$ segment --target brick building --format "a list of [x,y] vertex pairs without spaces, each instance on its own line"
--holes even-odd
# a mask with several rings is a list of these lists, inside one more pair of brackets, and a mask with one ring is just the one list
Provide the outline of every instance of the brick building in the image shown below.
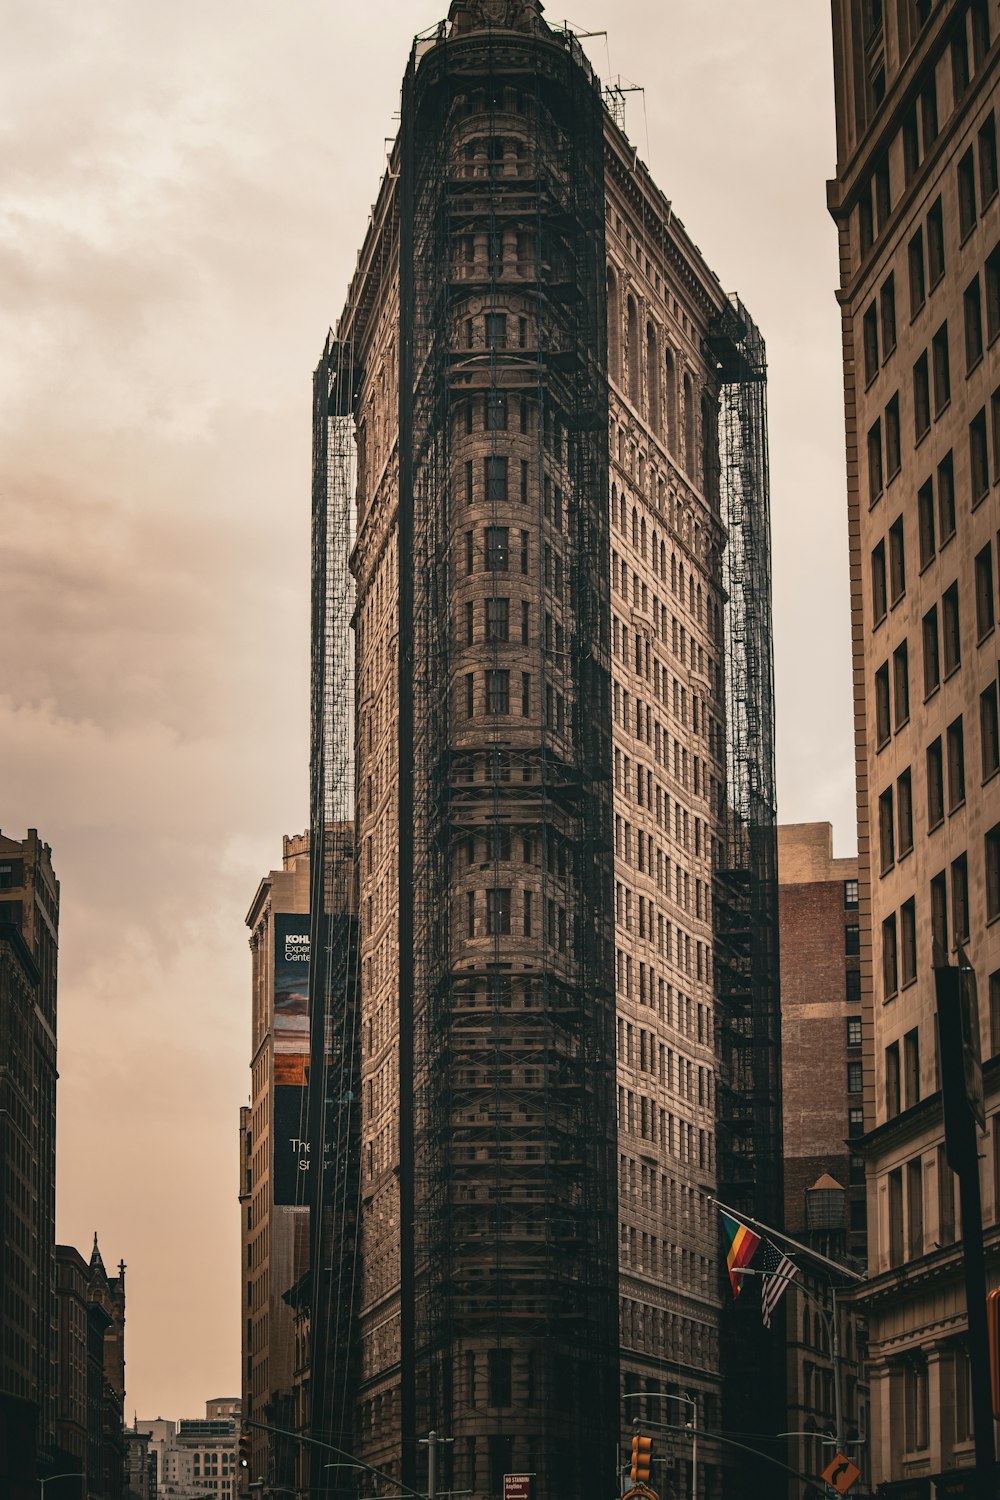
[[[784,1229],[796,1239],[833,1258],[863,1269],[866,1252],[865,1160],[851,1151],[851,1137],[863,1134],[858,859],[833,857],[831,824],[778,825],[785,1194]],[[814,1275],[803,1259],[801,1281],[788,1292],[788,1429],[792,1434],[789,1463],[801,1472],[819,1474],[830,1459],[829,1434],[834,1431],[833,1369],[829,1333],[816,1301],[832,1312],[828,1279]],[[845,1435],[866,1483],[868,1475],[868,1392],[865,1325],[854,1308],[843,1304],[839,1311],[841,1387]]]
[[925,1483],[969,1465],[973,1454],[965,1298],[954,1178],[944,1159],[931,939],[953,958],[961,942],[977,972],[988,1123],[983,1188],[988,1274],[994,1286],[1000,1276],[1000,752],[997,661],[997,479],[1000,474],[1000,203],[997,146],[1000,10],[994,0],[833,0],[837,167],[828,202],[839,233],[855,701],[864,1082],[869,1234],[867,1311],[871,1352],[873,1481]]
[[[282,869],[271,871],[259,885],[246,919],[250,930],[252,1005],[250,1105],[240,1111],[243,1372],[242,1411],[249,1417],[286,1429],[292,1426],[293,1329],[291,1311],[283,1296],[308,1266],[309,1222],[305,1144],[308,1133],[305,1110],[309,1038],[308,1006],[310,865],[308,834],[283,838]],[[294,1451],[258,1428],[252,1430],[250,1476],[289,1486],[294,1480]]]
[[[0,1252],[4,1297],[0,1320],[0,1399],[10,1396],[34,1409],[34,1435],[41,1445],[53,1438],[56,1356],[55,1268],[56,995],[59,906],[59,885],[53,870],[50,849],[32,828],[23,841],[0,835]],[[19,1424],[27,1409],[19,1404]]]
[[[719,420],[724,351],[752,337],[762,362],[742,375],[763,402],[762,346],[743,309],[734,307],[614,119],[574,35],[545,25],[536,0],[454,0],[448,20],[416,40],[403,90],[402,130],[375,204],[346,307],[316,373],[315,514],[325,515],[343,456],[343,424],[356,436],[355,698],[361,997],[359,1023],[360,1175],[356,1361],[334,1441],[412,1484],[428,1429],[452,1438],[441,1454],[438,1486],[495,1495],[507,1470],[533,1470],[541,1498],[615,1493],[615,1450],[636,1417],[699,1426],[698,1496],[722,1493],[722,1455],[709,1434],[723,1424],[716,1190],[717,1049],[724,1054],[727,1126],[748,1195],[763,1161],[780,1182],[780,1105],[776,1034],[755,1034],[757,1107],[737,1099],[744,1075],[717,1039],[714,876],[725,863],[724,603]],[[661,1479],[691,1493],[692,1439],[684,1431],[661,1437]],[[314,537],[314,620],[330,607],[329,536]],[[760,660],[770,661],[768,584],[756,601]],[[769,677],[748,698],[767,720],[761,757],[770,762]],[[760,844],[767,840],[768,771],[754,781]],[[314,696],[322,693],[326,647],[314,637]],[[775,928],[766,900],[758,902],[755,942]],[[755,1387],[778,1394],[780,1361]],[[742,1032],[767,1025],[765,996]]]

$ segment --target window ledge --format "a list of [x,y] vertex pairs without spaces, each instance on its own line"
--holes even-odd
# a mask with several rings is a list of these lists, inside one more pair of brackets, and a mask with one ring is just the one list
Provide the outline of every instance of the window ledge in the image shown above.
[[910,716],[908,712],[907,715],[901,720],[896,723],[894,730],[894,735],[898,736],[908,725],[910,721]]
[[953,805],[950,805],[948,809],[948,816],[949,818],[965,809],[967,799],[964,795],[960,800]]
[[932,823],[928,822],[928,837],[939,829],[944,826],[945,820],[943,814],[938,820]]
[[961,670],[961,659],[943,673],[942,682],[947,682]]
[[934,413],[934,423],[938,422],[950,409],[952,402],[952,397],[949,395],[947,399],[942,403],[940,407],[936,407]]
[[919,433],[915,435],[914,446],[915,450],[919,448],[928,436],[931,431],[932,424],[929,423],[928,426]]
[[977,641],[977,649],[985,643],[994,635],[995,629],[995,624],[991,624],[979,637]]
[[928,692],[926,692],[923,700],[925,704],[929,702],[937,695],[940,690],[940,681]]

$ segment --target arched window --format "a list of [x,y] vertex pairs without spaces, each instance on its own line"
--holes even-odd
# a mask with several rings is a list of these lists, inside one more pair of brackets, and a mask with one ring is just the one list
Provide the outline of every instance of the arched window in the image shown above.
[[627,350],[628,372],[628,397],[634,406],[638,406],[640,398],[640,348],[637,304],[634,297],[630,294],[627,299]]
[[634,549],[637,549],[639,544],[638,537],[638,513],[634,506],[632,512],[631,524],[632,536],[632,544]]
[[615,485],[612,485],[611,496],[611,518],[612,526],[617,528],[618,524],[618,506],[617,489]]
[[647,393],[647,419],[651,428],[657,436],[661,436],[661,425],[659,374],[659,364],[656,345],[656,332],[653,324],[650,320],[647,324],[647,356],[646,361],[648,388]]
[[607,303],[609,371],[611,379],[620,385],[622,381],[621,309],[617,275],[609,265],[607,275]]
[[646,524],[643,518],[640,525],[640,554],[644,563],[646,559],[646,543],[647,539],[646,528]]
[[626,501],[624,492],[622,492],[620,499],[620,530],[623,536],[627,536],[626,515]]
[[666,552],[665,543],[661,541],[660,545],[659,568],[660,577],[664,584],[666,583]]
[[685,437],[684,466],[687,474],[692,480],[696,480],[695,417],[694,386],[690,375],[685,373],[683,383]]
[[675,361],[671,350],[667,347],[664,360],[666,428],[665,439],[667,448],[674,456],[678,457],[677,435],[677,391]]

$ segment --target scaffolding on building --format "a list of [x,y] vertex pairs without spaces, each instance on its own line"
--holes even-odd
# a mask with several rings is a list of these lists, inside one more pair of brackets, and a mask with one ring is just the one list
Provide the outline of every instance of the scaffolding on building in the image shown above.
[[[741,302],[734,297],[715,320],[709,343],[719,363],[720,397],[719,436],[721,517],[726,533],[723,569],[725,595],[725,687],[727,778],[714,880],[714,952],[717,1013],[717,1195],[728,1204],[765,1222],[781,1224],[783,1214],[776,796],[774,753],[774,681],[772,636],[770,514],[764,341]],[[784,1340],[763,1332],[758,1309],[726,1300],[722,1329],[724,1404],[727,1426],[748,1431],[777,1431],[784,1418]],[[760,1377],[748,1383],[745,1372],[752,1367]]]
[[[353,580],[350,569],[354,530],[355,448],[353,411],[358,379],[351,346],[330,334],[314,375],[313,400],[310,824],[310,1059],[306,1094],[310,1223],[309,1279],[310,1397],[309,1430],[313,1439],[351,1451],[356,1370],[356,1332],[359,1171],[359,974],[357,954],[355,826]],[[310,1465],[312,1497],[346,1487],[325,1473],[320,1458]]]
[[[602,110],[600,94],[576,41],[568,35],[457,35],[440,30],[416,44],[404,85],[401,136],[400,681],[400,1215],[415,1228],[402,1260],[401,1454],[403,1480],[417,1482],[417,1435],[432,1428],[456,1438],[446,1457],[445,1484],[476,1488],[465,1444],[487,1428],[490,1481],[529,1453],[543,1494],[592,1497],[612,1492],[617,1401],[617,1249],[613,1144],[614,993],[611,882],[611,774]],[[457,591],[471,573],[487,595],[516,567],[531,575],[536,625],[525,647],[525,726],[512,730],[501,693],[470,726],[456,710],[463,687],[455,658]],[[499,484],[467,534],[454,436],[469,404],[506,414],[492,425],[491,454],[507,462],[506,412],[527,412],[514,449],[526,456],[523,532],[517,540]],[[539,869],[537,946],[504,944],[511,839],[535,851]],[[458,898],[469,849],[484,853],[486,943],[468,939]],[[480,161],[472,140],[494,141],[518,136],[524,152],[510,173],[487,145]],[[498,683],[509,660],[494,637],[483,663]],[[541,625],[550,612],[567,622],[559,656]],[[489,1418],[476,1412],[476,1368],[490,1381]],[[561,506],[558,544],[552,510],[557,487]]]

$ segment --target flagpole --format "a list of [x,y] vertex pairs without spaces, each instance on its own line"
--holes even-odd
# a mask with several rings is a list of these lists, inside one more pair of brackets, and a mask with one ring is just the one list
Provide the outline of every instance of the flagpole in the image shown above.
[[730,1207],[717,1198],[710,1198],[709,1202],[714,1201],[718,1208],[746,1226],[781,1241],[829,1269],[834,1270],[857,1283],[866,1280],[866,1276],[814,1250],[771,1226],[756,1220],[746,1213]]

